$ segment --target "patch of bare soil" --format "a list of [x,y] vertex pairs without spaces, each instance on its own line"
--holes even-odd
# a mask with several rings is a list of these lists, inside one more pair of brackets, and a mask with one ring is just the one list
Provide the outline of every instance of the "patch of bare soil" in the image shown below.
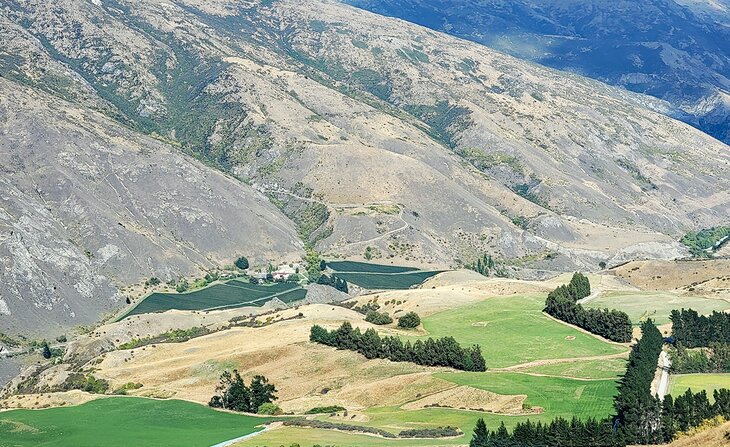
[[1,401],[0,402],[0,409],[4,408],[25,409],[40,409],[52,407],[57,407],[78,405],[98,398],[102,398],[105,396],[91,394],[77,390],[70,390],[72,391],[49,393],[12,395]]
[[472,410],[478,411],[513,415],[542,413],[542,408],[534,408],[528,409],[522,408],[527,395],[501,395],[469,386],[459,386],[454,388],[442,391],[405,404],[401,408],[408,410],[414,410],[431,407],[437,407]]
[[722,298],[730,298],[730,259],[714,259],[710,260],[672,261],[637,261],[628,263],[611,270],[613,274],[628,281],[633,285],[643,290],[678,290],[685,293]]

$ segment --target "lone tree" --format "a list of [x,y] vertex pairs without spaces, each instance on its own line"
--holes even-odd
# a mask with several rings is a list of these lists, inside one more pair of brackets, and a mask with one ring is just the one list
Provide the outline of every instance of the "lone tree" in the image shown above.
[[52,357],[52,353],[48,344],[45,340],[42,345],[42,355],[45,359],[49,359]]
[[410,329],[415,328],[419,326],[421,321],[419,316],[414,312],[409,312],[399,318],[398,327]]
[[243,256],[241,256],[234,263],[237,268],[241,270],[245,270],[249,268],[249,262],[247,258]]

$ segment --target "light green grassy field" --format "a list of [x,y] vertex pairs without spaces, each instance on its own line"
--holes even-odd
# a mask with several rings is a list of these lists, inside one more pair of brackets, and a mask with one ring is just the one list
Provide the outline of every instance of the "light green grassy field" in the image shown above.
[[651,318],[658,324],[670,323],[669,316],[672,309],[691,308],[702,314],[708,314],[715,310],[721,311],[730,308],[730,303],[724,300],[691,296],[681,296],[667,292],[619,292],[608,292],[585,304],[585,307],[617,309],[627,313],[634,325],[640,325],[642,321]]
[[[366,422],[352,422],[354,424],[378,427],[394,433],[405,429],[435,427],[448,425],[461,428],[465,435],[455,439],[428,440],[384,439],[355,434],[348,434],[316,429],[285,428],[268,432],[239,444],[240,447],[267,446],[272,447],[287,446],[295,442],[308,447],[315,444],[351,447],[366,445],[381,446],[396,446],[463,445],[468,443],[477,418],[483,417],[490,428],[496,428],[503,420],[508,428],[525,419],[548,421],[560,415],[569,419],[574,415],[583,418],[594,417],[599,418],[611,415],[613,398],[616,391],[616,382],[610,379],[590,381],[550,377],[537,377],[519,373],[488,372],[484,373],[438,373],[437,377],[462,385],[468,385],[502,394],[524,394],[528,396],[526,404],[545,408],[543,413],[526,416],[508,416],[488,413],[442,408],[430,408],[406,411],[398,407],[382,407],[369,409],[364,412],[370,419]],[[329,419],[326,415],[320,419]]]
[[198,404],[177,400],[163,401],[131,397],[101,398],[78,406],[36,410],[14,410],[0,413],[0,446],[91,447],[125,447],[129,446],[142,447],[182,447],[187,446],[194,447],[209,446],[257,431],[257,426],[271,420],[216,411]]
[[703,390],[707,391],[708,397],[710,401],[714,401],[713,396],[713,390],[724,388],[730,389],[730,374],[684,374],[682,375],[670,375],[669,393],[675,397],[683,393],[690,388],[694,393]]
[[614,358],[610,359],[582,361],[575,361],[557,364],[536,366],[523,370],[525,372],[573,378],[600,379],[617,378],[623,375],[626,369],[626,359],[620,358]]
[[604,342],[561,323],[555,321],[542,314],[545,298],[543,295],[495,297],[477,303],[438,313],[424,318],[423,325],[431,337],[453,336],[462,345],[480,344],[488,368],[499,368],[544,359],[598,356],[614,354],[627,351],[625,347]]

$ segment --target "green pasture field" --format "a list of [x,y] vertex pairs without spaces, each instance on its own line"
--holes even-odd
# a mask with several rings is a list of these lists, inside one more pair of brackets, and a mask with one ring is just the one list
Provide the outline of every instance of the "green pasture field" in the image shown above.
[[416,272],[393,273],[371,273],[349,272],[335,272],[333,275],[343,279],[350,283],[354,284],[366,289],[377,290],[397,290],[408,289],[414,286],[422,283],[429,278],[441,272],[442,271],[414,271]]
[[671,311],[675,309],[690,308],[701,314],[708,314],[715,310],[719,311],[730,309],[730,303],[724,300],[694,296],[682,296],[667,292],[617,291],[615,292],[607,292],[583,305],[587,307],[617,309],[627,313],[634,325],[639,325],[648,318],[652,319],[658,324],[665,324],[670,322],[669,317]]
[[711,402],[713,402],[713,391],[722,388],[730,389],[730,373],[721,374],[692,374],[670,375],[669,394],[675,397],[684,393],[688,388],[695,392],[705,390]]
[[545,299],[545,295],[525,295],[490,298],[480,302],[437,313],[423,318],[423,325],[430,337],[453,336],[462,346],[480,345],[488,368],[499,368],[546,359],[570,358],[609,355],[627,351],[626,347],[605,342],[545,316],[542,312]]
[[332,261],[327,263],[327,267],[334,271],[343,272],[390,273],[401,273],[418,271],[417,268],[401,266],[388,265],[350,261]]
[[53,408],[41,410],[16,410],[0,412],[0,447],[70,447],[129,447],[194,447],[209,446],[258,431],[258,427],[271,419],[220,412],[192,402],[176,400],[158,400],[130,397],[115,397],[98,399],[78,406]]
[[260,306],[271,299],[276,297],[287,303],[303,299],[307,292],[298,285],[293,283],[277,283],[269,285],[255,285],[235,280],[225,283],[217,284],[190,292],[182,293],[154,293],[145,298],[125,315],[125,317],[140,314],[162,312],[173,309],[182,310],[208,310],[248,306]]
[[627,360],[623,358],[612,358],[608,359],[581,361],[575,361],[537,366],[523,370],[524,372],[554,376],[559,376],[571,378],[600,379],[614,379],[620,377],[625,373],[626,369]]
[[[575,415],[584,419],[590,417],[601,418],[612,414],[613,397],[616,392],[617,383],[613,379],[588,381],[553,377],[538,377],[519,373],[488,372],[484,373],[437,373],[436,377],[461,385],[467,385],[502,394],[527,394],[526,405],[544,407],[544,413],[525,416],[510,416],[481,412],[442,408],[429,408],[417,410],[404,410],[399,407],[381,407],[365,410],[365,414],[370,418],[367,422],[352,422],[352,424],[379,427],[395,434],[404,429],[448,426],[459,427],[466,435],[456,438],[425,440],[389,439],[317,429],[285,428],[267,432],[235,445],[239,447],[288,446],[295,442],[307,447],[316,444],[344,447],[366,446],[402,446],[407,447],[441,445],[464,445],[468,443],[477,418],[482,416],[490,429],[496,429],[503,420],[509,429],[519,422],[528,420],[548,422],[558,415],[569,419]],[[331,418],[332,422],[343,422]],[[326,415],[319,419],[329,419]]]

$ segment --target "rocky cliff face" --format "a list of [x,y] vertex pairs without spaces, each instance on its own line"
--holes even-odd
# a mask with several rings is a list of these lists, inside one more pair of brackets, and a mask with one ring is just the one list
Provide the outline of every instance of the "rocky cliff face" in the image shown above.
[[[327,0],[261,2],[116,0],[10,1],[0,12],[0,36],[12,44],[0,52],[5,112],[14,122],[4,130],[10,166],[18,166],[2,191],[18,191],[5,210],[13,223],[30,213],[61,254],[63,268],[37,267],[22,275],[28,284],[50,271],[79,272],[64,297],[79,289],[98,300],[94,313],[114,305],[113,283],[134,280],[152,269],[168,274],[212,264],[246,248],[259,256],[296,252],[293,224],[246,185],[179,155],[186,152],[254,186],[296,222],[298,232],[325,253],[445,266],[472,261],[487,251],[517,266],[540,270],[595,269],[599,262],[636,257],[677,257],[685,252],[674,240],[687,229],[714,225],[727,219],[730,190],[728,147],[693,128],[650,110],[670,107],[666,103],[572,75],[533,65],[475,44]],[[28,294],[43,303],[53,302],[52,285]],[[2,259],[11,264],[25,258],[7,248]]]
[[730,45],[730,4],[727,0],[711,1],[704,0],[594,1],[557,0],[545,1],[521,0],[491,0],[485,1],[463,0],[348,0],[348,3],[379,13],[403,19],[487,45],[498,50],[552,67],[577,73],[667,100],[674,106],[669,113],[726,142],[730,142]]
[[102,313],[115,310],[125,303],[116,288],[153,276],[166,280],[199,273],[207,269],[231,263],[236,256],[244,253],[259,261],[286,256],[297,260],[302,246],[291,223],[269,201],[249,187],[183,155],[168,146],[135,133],[94,112],[0,78],[0,284],[0,326],[3,332],[52,335],[72,326],[94,323]]

